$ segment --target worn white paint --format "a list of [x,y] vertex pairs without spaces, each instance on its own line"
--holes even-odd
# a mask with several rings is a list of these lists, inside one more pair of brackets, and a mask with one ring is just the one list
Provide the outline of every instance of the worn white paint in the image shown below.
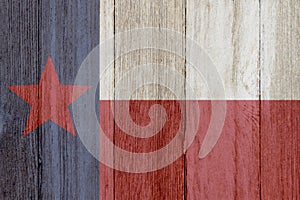
[[261,8],[261,85],[262,99],[267,100],[271,99],[280,100],[300,100],[300,2],[296,0],[286,1],[277,1],[268,0],[262,1]]

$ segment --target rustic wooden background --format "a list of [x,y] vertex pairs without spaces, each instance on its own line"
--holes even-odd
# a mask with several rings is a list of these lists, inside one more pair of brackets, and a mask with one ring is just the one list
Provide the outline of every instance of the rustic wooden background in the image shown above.
[[[0,61],[1,92],[0,99],[0,199],[100,199],[136,199],[300,199],[300,157],[299,153],[300,135],[300,0],[227,0],[223,1],[203,0],[105,0],[77,1],[41,0],[1,0],[0,5],[1,48]],[[62,84],[73,84],[78,68],[88,53],[100,42],[117,33],[143,27],[155,27],[166,28],[177,31],[197,41],[210,57],[219,71],[223,79],[228,100],[249,100],[229,103],[231,113],[226,130],[232,134],[218,149],[227,148],[222,154],[215,155],[204,161],[197,160],[198,148],[190,149],[187,154],[168,167],[153,173],[141,174],[130,174],[112,170],[102,165],[88,153],[78,137],[74,137],[53,123],[48,122],[26,137],[21,136],[25,125],[29,106],[5,87],[11,85],[37,84],[39,80],[48,55],[51,55]],[[116,81],[133,66],[143,63],[154,62],[171,66],[186,77],[188,81],[193,82],[193,77],[183,59],[158,51],[140,50],[115,61],[112,82]],[[142,99],[169,99],[168,93],[161,89],[156,88],[140,92],[137,96]],[[206,91],[202,86],[195,84],[195,90]],[[115,44],[115,51],[120,51],[123,46]],[[243,132],[250,127],[254,127],[250,133]],[[113,91],[108,91],[108,99],[113,96]],[[245,120],[237,122],[240,117]]]
[[24,1],[14,0],[0,1],[1,13],[1,62],[1,113],[0,174],[1,178],[0,199],[99,199],[99,162],[92,157],[81,143],[79,137],[74,137],[66,131],[49,121],[26,137],[22,137],[22,133],[26,124],[27,116],[30,107],[16,95],[9,91],[5,86],[15,85],[38,84],[48,56],[51,56],[62,84],[73,84],[79,67],[87,55],[99,42],[99,1],[64,1],[56,0],[50,1],[30,0]]

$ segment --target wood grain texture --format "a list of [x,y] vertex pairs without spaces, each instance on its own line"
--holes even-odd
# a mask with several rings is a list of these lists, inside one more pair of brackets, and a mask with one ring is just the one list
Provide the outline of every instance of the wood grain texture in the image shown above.
[[[299,136],[300,124],[300,101],[281,101],[263,101],[262,105],[261,142],[261,195],[262,199],[299,199],[299,167],[300,163],[299,148],[300,140]],[[278,188],[275,191],[274,188]]]
[[[114,188],[115,199],[182,199],[184,195],[184,158],[182,157],[169,166],[158,171],[140,174],[135,174],[115,171],[115,181]],[[185,1],[159,1],[161,0],[149,1],[145,0],[139,1],[129,0],[131,1],[115,1],[115,32],[116,34],[138,28],[153,27],[170,29],[184,34],[185,28]],[[141,49],[119,58],[115,62],[115,82],[117,83],[126,73],[138,65],[155,63],[177,70],[181,75],[185,73],[184,59],[178,57],[167,52],[154,49]],[[156,85],[143,88],[134,94],[133,99],[142,99],[146,100],[153,99],[170,99],[173,94]],[[173,130],[167,128],[161,133],[162,137],[154,138],[152,142],[148,142],[146,145],[130,149],[136,151],[143,151],[147,146],[151,148],[157,146],[172,134]],[[140,123],[143,118],[140,113],[148,113],[148,105],[142,102],[139,107],[140,109],[134,113],[137,123]],[[130,141],[126,140],[124,133],[119,132],[116,124],[115,143],[122,143],[126,146],[130,146]],[[115,52],[122,51],[124,47],[122,43],[115,43]],[[165,42],[171,46],[172,41],[162,41],[162,38],[156,38],[148,42]],[[167,105],[167,110],[176,111],[176,102]],[[131,77],[131,80],[135,80],[138,77]],[[140,38],[132,38],[138,42]],[[157,157],[157,162],[163,158]],[[185,51],[183,45],[181,51]]]
[[[227,100],[227,112],[221,137],[211,153],[205,158],[200,161],[198,154],[208,127],[210,120],[209,112],[211,112],[210,101],[199,101],[199,105],[201,110],[201,123],[197,135],[193,144],[187,153],[187,199],[259,199],[259,170],[259,112],[259,70],[259,1],[223,1],[218,3],[211,1],[201,1],[187,0],[187,35],[196,41],[210,57],[221,77],[223,82],[226,96],[222,101]],[[187,84],[193,85],[200,98],[210,100],[209,91],[202,78],[202,83],[188,66],[187,71]],[[209,78],[216,79],[216,76],[204,78]]]
[[299,99],[300,91],[299,85],[300,77],[300,33],[299,29],[300,25],[300,2],[296,0],[288,0],[284,1],[262,1],[261,8],[261,42],[262,94],[263,99],[273,99],[281,101],[263,101],[261,111],[262,115],[261,150],[261,191],[262,199],[300,199],[299,171],[300,165],[299,147],[300,141],[299,137],[300,131],[299,125],[300,119]]
[[[36,25],[40,19],[40,7],[36,1],[27,1],[22,7],[20,1],[0,1],[1,9],[0,24],[1,28],[0,35],[1,45],[0,72],[1,84],[0,91],[1,89],[0,104],[1,108],[0,121],[0,186],[0,199],[36,199],[39,197],[41,182],[41,162],[39,152],[39,135],[35,132],[26,138],[22,137],[23,128],[26,124],[26,118],[29,107],[21,100],[7,89],[6,86],[23,84],[38,83],[41,62],[38,55],[40,50],[38,37],[40,28]],[[33,10],[25,15],[27,10]]]
[[[110,102],[105,100],[114,100],[114,63],[113,63],[111,69],[108,73],[104,79],[101,75],[102,72],[100,70],[99,99],[101,100],[99,104],[100,106],[100,113],[106,113],[105,117],[100,115],[100,124],[107,134],[109,138],[113,138],[114,130],[114,121],[110,119],[113,117],[110,112],[106,112],[104,108],[110,108]],[[114,0],[100,0],[100,27],[100,44],[104,43],[108,40],[112,38],[114,34],[114,16],[115,12],[114,7]],[[100,199],[106,200],[110,200],[114,199],[114,170],[100,163],[100,175],[99,179],[100,185]],[[101,44],[100,46],[100,51],[103,56],[100,55],[100,63],[105,61],[105,59],[108,59],[110,55],[114,56],[114,47],[110,51],[107,49],[103,51]],[[105,152],[105,148],[104,150],[100,142],[100,150]]]
[[[192,199],[299,199],[300,159],[299,151],[300,117],[300,45],[300,2],[296,0],[249,0],[223,1],[201,0],[155,0],[151,1],[121,0],[64,1],[56,0],[1,0],[0,5],[0,79],[0,199],[100,199]],[[211,109],[209,92],[203,80],[199,81],[184,59],[164,51],[149,49],[138,50],[115,60],[113,64],[113,69],[100,86],[100,100],[114,100],[100,102],[100,107],[106,115],[100,119],[110,139],[124,149],[139,152],[150,151],[161,147],[171,139],[182,116],[176,101],[168,101],[175,96],[166,88],[150,85],[136,91],[131,97],[136,100],[130,102],[130,115],[137,124],[144,125],[149,121],[148,115],[150,106],[156,103],[163,105],[169,113],[170,120],[159,135],[149,140],[136,139],[129,137],[113,122],[113,115],[106,110],[110,104],[117,101],[113,88],[124,75],[135,67],[142,64],[155,63],[174,69],[186,78],[186,83],[192,86],[202,100],[198,101],[201,114],[201,121],[195,141],[186,154],[169,166],[154,172],[135,174],[114,170],[101,164],[89,154],[78,137],[73,136],[53,123],[49,121],[25,137],[21,136],[26,123],[29,106],[9,90],[7,86],[15,85],[38,84],[48,56],[52,58],[62,84],[73,84],[78,68],[86,56],[96,45],[121,32],[146,27],[167,28],[186,35],[196,41],[213,61],[224,83],[227,103],[227,112],[224,129],[219,141],[211,153],[205,159],[199,160],[198,153],[208,126]],[[122,52],[125,43],[114,43],[114,52],[106,52],[107,54]],[[147,42],[165,42],[172,47],[172,40],[155,38]],[[181,52],[186,53],[185,46],[183,42]],[[130,38],[137,43],[140,38]],[[180,97],[185,97],[184,87]]]
[[[259,67],[258,63],[259,51],[259,1],[228,1],[216,2],[208,0],[203,1],[191,0],[187,0],[187,26],[186,35],[197,43],[210,58],[222,79],[225,91],[225,99],[240,100],[258,100],[259,96]],[[194,88],[200,99],[213,99],[210,95],[205,81],[210,78],[215,80],[218,76],[206,77],[203,75],[205,79],[197,77],[189,65],[187,68],[187,83]]]
[[[195,141],[187,153],[185,193],[184,197],[188,199],[282,199],[288,199],[297,198],[299,181],[297,168],[299,164],[298,153],[298,137],[299,105],[297,101],[284,102],[268,101],[277,99],[294,100],[299,99],[299,40],[299,3],[295,1],[225,1],[221,2],[188,0],[182,3],[186,10],[184,23],[180,14],[168,13],[172,6],[165,2],[158,3],[154,2],[117,1],[115,7],[115,32],[129,31],[135,28],[158,26],[181,30],[173,27],[174,22],[169,20],[170,16],[177,18],[177,22],[185,24],[187,36],[199,43],[214,63],[222,78],[225,88],[226,100],[235,100],[227,102],[228,110],[222,136],[212,153],[206,159],[198,160],[198,154],[205,132],[207,124],[201,124]],[[148,179],[144,179],[142,175],[127,174],[120,172],[115,172],[115,199],[151,198]],[[154,62],[169,63],[163,60],[169,57],[162,52],[155,55],[149,50],[140,50],[115,62],[115,83],[133,67],[150,61]],[[180,67],[172,66],[186,73],[187,81],[197,92],[201,99],[210,99],[209,92],[206,86],[192,72],[189,65],[176,60]],[[138,99],[160,99],[169,98],[168,95],[161,95],[163,89],[154,87],[146,89],[142,89],[132,97]],[[210,112],[210,106],[208,101],[199,101],[201,113],[205,116]],[[120,134],[116,132],[119,146],[123,141],[123,148],[131,147]],[[116,44],[116,51],[122,51],[122,44]],[[277,193],[272,193],[273,188],[280,188]],[[167,198],[164,196],[151,196],[155,198]],[[286,127],[282,127],[281,123],[286,123]],[[150,174],[154,177],[160,177],[156,174]],[[203,123],[209,121],[204,117]],[[141,108],[137,113],[143,113]],[[129,183],[125,187],[122,183]],[[173,58],[167,60],[173,62]]]
[[259,199],[259,137],[259,102],[249,100],[231,101],[227,101],[227,112],[224,126],[220,139],[210,154],[205,159],[199,159],[198,154],[208,127],[210,121],[211,105],[211,101],[199,101],[199,107],[201,110],[201,123],[196,137],[192,145],[187,152],[187,199]]
[[0,199],[99,199],[99,162],[92,157],[81,143],[79,138],[75,137],[51,122],[47,122],[26,137],[22,137],[28,112],[29,106],[5,87],[11,85],[25,85],[38,83],[49,54],[52,58],[62,84],[73,84],[78,68],[85,57],[99,41],[99,1],[79,1],[75,2],[50,0],[52,1],[1,1],[1,41],[5,41],[1,47],[1,125],[1,179],[1,188]]
[[261,63],[261,76],[262,99],[267,100],[300,100],[300,66],[299,68],[300,60],[300,33],[299,29],[300,21],[300,3],[296,0],[272,1],[266,0],[268,1],[262,1],[261,6]]
[[[99,11],[99,1],[93,1],[87,2],[83,1],[79,1],[75,3],[63,1],[49,1],[42,3],[43,16],[48,16],[42,18],[43,29],[41,30],[42,44],[42,55],[51,55],[62,83],[67,84],[73,84],[78,68],[87,55],[99,42],[99,18],[97,14]],[[99,164],[97,160],[93,158],[81,143],[79,137],[73,137],[52,123],[49,123],[41,128],[41,154],[43,157],[42,179],[44,182],[41,189],[42,197],[50,199],[55,198],[63,198],[68,199],[72,198],[87,199],[99,199]]]

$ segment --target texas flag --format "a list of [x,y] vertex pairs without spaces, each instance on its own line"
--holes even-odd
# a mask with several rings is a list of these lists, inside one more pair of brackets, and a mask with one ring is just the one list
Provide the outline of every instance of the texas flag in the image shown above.
[[19,1],[1,1],[1,46],[0,63],[1,67],[0,124],[0,199],[105,199],[109,200],[172,199],[299,199],[300,161],[299,149],[300,139],[300,73],[299,52],[300,46],[298,1],[226,1],[222,2],[189,0],[153,1],[90,0],[68,1]]

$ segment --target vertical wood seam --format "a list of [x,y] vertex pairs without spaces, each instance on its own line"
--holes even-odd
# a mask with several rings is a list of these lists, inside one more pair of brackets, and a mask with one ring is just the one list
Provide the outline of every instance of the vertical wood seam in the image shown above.
[[[38,150],[37,148],[38,155],[37,153],[38,159],[38,181],[37,179],[38,187],[38,199],[42,199],[42,168],[43,170],[42,163],[42,154],[41,156],[42,150],[42,133],[41,128],[40,126],[37,130],[37,135],[36,133],[37,140],[37,144]],[[37,20],[38,18],[37,27],[38,25],[37,29],[38,33],[37,34],[38,39],[37,40],[38,50],[39,50],[42,49],[42,42],[40,42],[40,34],[43,32],[39,29],[43,29],[41,28],[44,27],[39,24],[43,21],[38,19],[41,17],[42,19],[42,12],[40,12],[42,9],[42,2],[38,1],[37,4],[37,16],[38,14]],[[39,77],[42,71],[41,67],[42,65],[41,60],[44,60],[40,57],[39,52],[40,51],[37,51],[37,73]],[[38,98],[40,98],[40,93],[38,90]],[[40,110],[37,111],[40,113]]]
[[[184,3],[185,8],[184,9],[185,13],[184,14],[184,38],[185,36],[184,43],[185,41],[184,48],[184,65],[185,70],[184,73],[185,83],[184,88],[185,86],[184,94],[185,92],[184,96],[186,97],[187,74],[187,70],[186,53],[187,52],[186,50],[187,32],[187,0],[185,0]],[[184,156],[184,192],[184,200],[187,200],[187,157],[186,153],[188,152],[184,152],[183,156]],[[186,99],[185,97],[184,109],[185,107],[184,114],[184,127],[185,127],[184,131],[184,135],[185,135],[186,125]],[[183,148],[185,148],[184,145]]]
[[[113,109],[115,110],[111,111],[114,113],[114,117],[116,115],[115,108],[115,102],[116,98],[115,94],[116,76],[116,72],[115,74],[116,68],[116,61],[115,63],[116,55],[116,43],[114,38],[113,43],[114,47],[113,48],[113,55],[114,53],[113,59],[114,57],[113,64],[113,101]],[[113,0],[113,37],[115,37],[116,33],[116,0]],[[114,169],[113,172],[113,199],[115,200],[116,196],[115,193],[116,193],[115,189],[116,187],[115,174],[116,174]],[[115,145],[116,138],[115,133],[116,127],[115,120],[113,120],[113,144]],[[113,165],[115,165],[115,151],[113,148]]]
[[261,0],[259,0],[259,40],[258,59],[258,66],[259,72],[258,70],[259,75],[258,80],[259,78],[258,90],[259,94],[259,128],[258,132],[259,134],[258,139],[259,157],[258,161],[259,167],[258,182],[259,180],[259,196],[260,200],[262,200],[262,188],[261,177],[262,167],[262,163],[261,158],[262,160],[261,142],[261,133],[262,135],[261,128],[261,110],[262,112],[261,97],[262,92],[261,89],[262,88],[261,85],[262,70],[261,63],[261,47],[262,49],[261,42],[261,33],[262,29],[261,28]]

